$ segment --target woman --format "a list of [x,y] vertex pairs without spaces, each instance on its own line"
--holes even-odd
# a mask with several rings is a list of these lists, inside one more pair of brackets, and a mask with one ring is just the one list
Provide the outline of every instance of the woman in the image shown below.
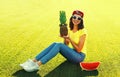
[[25,71],[30,72],[38,70],[40,65],[44,64],[54,57],[60,52],[66,59],[73,63],[79,63],[83,61],[85,57],[85,50],[86,52],[85,48],[86,32],[84,28],[83,21],[83,19],[84,13],[78,10],[74,10],[76,11],[73,11],[72,16],[71,16],[69,25],[70,29],[69,34],[66,36],[61,37],[64,39],[64,43],[54,43],[49,46],[49,47],[44,50],[39,54],[34,58],[36,59],[30,60],[30,59],[24,63],[19,65],[25,70]]

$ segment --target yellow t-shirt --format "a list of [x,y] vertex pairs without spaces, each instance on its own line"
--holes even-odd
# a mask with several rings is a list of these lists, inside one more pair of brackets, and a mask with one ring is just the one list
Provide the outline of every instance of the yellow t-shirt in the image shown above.
[[[79,41],[81,36],[84,34],[87,34],[87,32],[85,28],[83,29],[82,29],[74,33],[70,30],[69,31],[69,35],[72,41],[73,41],[78,44]],[[83,47],[81,51],[81,52],[86,53],[86,39]],[[71,48],[73,48],[72,44],[70,42],[68,46]]]

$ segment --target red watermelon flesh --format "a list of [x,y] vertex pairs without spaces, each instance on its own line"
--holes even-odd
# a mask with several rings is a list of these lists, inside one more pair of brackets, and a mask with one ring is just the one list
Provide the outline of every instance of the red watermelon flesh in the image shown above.
[[101,62],[81,62],[80,65],[83,70],[88,70],[88,71],[92,70],[96,70],[98,67],[100,63]]

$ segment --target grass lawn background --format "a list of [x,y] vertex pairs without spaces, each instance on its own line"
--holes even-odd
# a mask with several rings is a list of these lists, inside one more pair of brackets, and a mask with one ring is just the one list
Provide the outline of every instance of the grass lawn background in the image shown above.
[[[120,44],[119,37],[120,39],[120,25],[119,21],[120,19],[119,0],[86,0],[32,0],[0,0],[0,77],[44,77],[42,76],[49,77],[88,77],[92,75],[92,73],[98,77],[119,77],[120,75],[120,54],[119,50]],[[72,11],[77,9],[81,10],[85,13],[84,20],[84,24],[88,31],[87,50],[87,56],[85,62],[100,61],[101,61],[101,64],[97,71],[90,72],[82,71],[80,67],[69,63],[65,61],[65,58],[64,58],[59,54],[54,58],[46,64],[40,67],[40,71],[31,73],[28,73],[22,70],[19,66],[19,64],[25,61],[29,58],[32,58],[42,50],[54,42],[62,42],[62,40],[59,36],[59,11],[62,10],[66,11],[67,17],[67,23],[69,22],[69,18],[71,15]]]

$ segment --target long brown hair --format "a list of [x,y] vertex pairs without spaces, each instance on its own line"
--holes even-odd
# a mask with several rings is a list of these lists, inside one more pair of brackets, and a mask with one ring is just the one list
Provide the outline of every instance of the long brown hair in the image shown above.
[[[83,19],[81,19],[81,21],[78,25],[78,30],[83,29],[84,28]],[[70,30],[73,30],[74,25],[72,21],[72,17],[71,16],[69,24]]]

